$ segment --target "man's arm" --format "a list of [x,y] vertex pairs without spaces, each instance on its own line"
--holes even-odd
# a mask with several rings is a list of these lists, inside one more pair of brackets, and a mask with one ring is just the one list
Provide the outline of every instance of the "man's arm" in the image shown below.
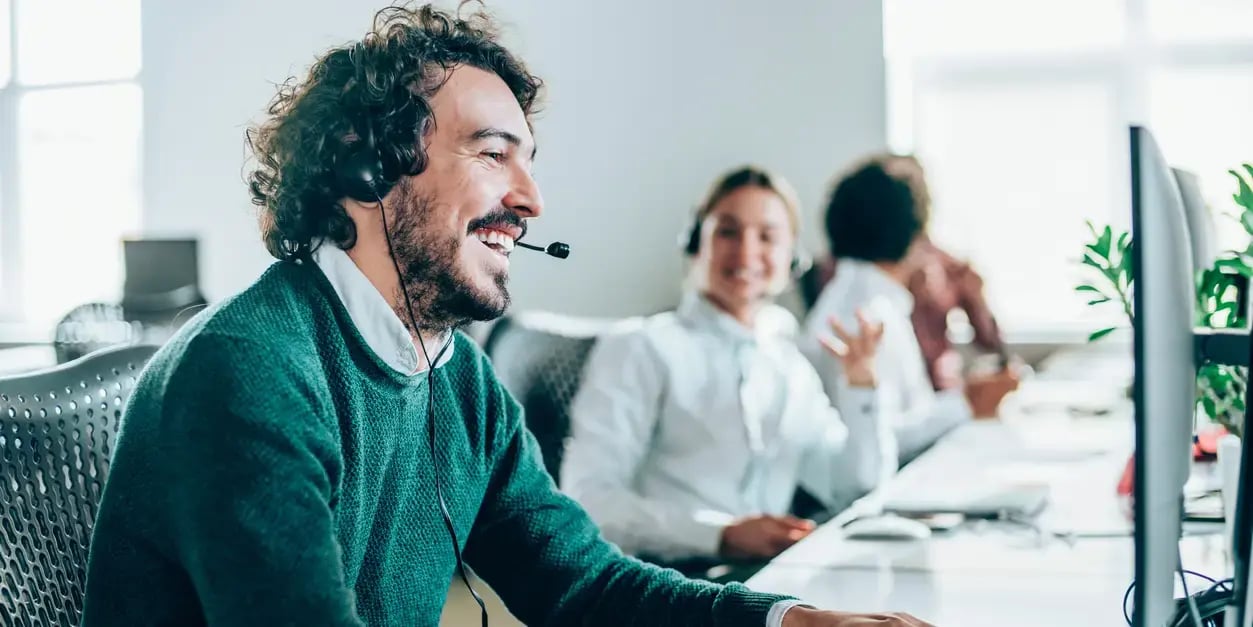
[[561,488],[583,506],[609,539],[630,554],[648,554],[664,559],[717,555],[723,529],[734,521],[731,514],[710,510],[700,510],[642,497],[631,488],[639,466],[647,456],[664,391],[664,368],[643,335],[633,333],[602,338],[589,357],[582,385],[571,406],[571,438],[564,457],[561,474]]
[[[522,426],[520,406],[505,395],[505,416],[489,418],[502,422],[500,444],[493,460],[488,494],[467,543],[466,562],[494,588],[515,616],[530,625],[617,625],[751,627],[766,627],[767,614],[775,603],[787,597],[753,592],[738,584],[723,586],[686,579],[673,570],[663,569],[626,556],[602,538],[594,523],[573,500],[559,492],[544,469],[534,437]],[[505,394],[497,385],[496,394]]]
[[233,338],[198,337],[170,384],[166,416],[161,440],[169,447],[152,453],[169,461],[161,466],[168,475],[168,527],[176,558],[194,587],[207,624],[226,626],[304,624],[363,626],[357,615],[353,593],[346,583],[330,505],[342,464],[316,401],[317,396],[305,383],[309,378],[290,360]]
[[1004,346],[1004,341],[996,319],[986,301],[983,290],[983,280],[977,272],[967,264],[963,264],[953,278],[958,294],[958,306],[965,312],[974,332],[973,343],[986,351],[1001,351]]

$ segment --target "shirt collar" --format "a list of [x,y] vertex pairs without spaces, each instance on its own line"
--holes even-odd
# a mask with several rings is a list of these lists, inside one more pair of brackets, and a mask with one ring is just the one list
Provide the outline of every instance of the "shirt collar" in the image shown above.
[[796,320],[784,309],[772,303],[764,305],[757,314],[750,329],[730,315],[716,306],[704,295],[694,288],[684,292],[677,311],[678,316],[687,321],[709,329],[726,338],[746,342],[760,342],[783,336],[795,335],[797,328]]
[[907,287],[897,281],[875,264],[857,259],[841,258],[837,266],[837,274],[844,269],[851,270],[866,285],[868,290],[877,295],[882,295],[908,316],[913,310],[914,306],[914,298]]
[[[352,322],[356,326],[369,348],[389,367],[403,375],[408,376],[419,374],[419,355],[411,335],[384,298],[343,249],[324,241],[312,254],[314,261],[326,277],[345,307]],[[442,336],[438,344],[427,347],[433,357],[446,345],[442,355],[436,359],[435,367],[439,368],[450,360],[454,352],[451,331]]]

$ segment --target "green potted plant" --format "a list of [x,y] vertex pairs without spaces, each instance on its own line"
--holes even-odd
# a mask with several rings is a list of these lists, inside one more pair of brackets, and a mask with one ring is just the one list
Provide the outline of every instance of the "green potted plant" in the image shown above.
[[[1251,240],[1244,250],[1230,250],[1222,253],[1211,268],[1198,273],[1196,299],[1197,326],[1216,328],[1241,328],[1247,325],[1246,312],[1239,310],[1237,285],[1238,277],[1253,281],[1253,186],[1253,164],[1243,164],[1244,173],[1230,170],[1237,183],[1237,191],[1233,197],[1242,210],[1235,217]],[[1135,245],[1129,232],[1117,231],[1109,226],[1098,228],[1088,221],[1092,240],[1086,243],[1082,262],[1093,279],[1078,286],[1076,291],[1089,297],[1090,306],[1120,307],[1129,328],[1135,324],[1132,300],[1134,281],[1131,264],[1131,248]],[[1248,368],[1206,364],[1197,370],[1197,402],[1204,415],[1236,436],[1241,435],[1245,412],[1244,392],[1248,382]],[[1121,327],[1113,326],[1094,331],[1088,341],[1097,341]]]

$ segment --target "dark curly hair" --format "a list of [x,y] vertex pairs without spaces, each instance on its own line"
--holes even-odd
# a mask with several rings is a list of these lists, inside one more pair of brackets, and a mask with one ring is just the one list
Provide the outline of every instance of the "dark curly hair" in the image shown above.
[[523,63],[503,47],[492,19],[480,10],[462,18],[465,1],[454,15],[429,6],[391,6],[376,13],[372,30],[360,41],[330,50],[314,63],[303,83],[289,78],[269,105],[267,119],[245,133],[258,165],[247,177],[253,204],[258,205],[262,238],[269,253],[284,261],[305,255],[323,238],[346,250],[356,243],[355,227],[339,200],[347,196],[336,181],[332,165],[345,144],[371,132],[378,147],[385,179],[394,182],[402,175],[417,175],[425,169],[427,157],[421,140],[433,127],[430,99],[442,86],[451,68],[465,64],[499,75],[512,92],[529,121],[536,108],[543,81],[529,72]]
[[832,192],[825,213],[825,229],[833,256],[850,258],[873,262],[897,262],[905,257],[911,244],[926,226],[929,210],[925,193],[897,161],[903,157],[889,155],[872,158],[856,166],[837,183]]

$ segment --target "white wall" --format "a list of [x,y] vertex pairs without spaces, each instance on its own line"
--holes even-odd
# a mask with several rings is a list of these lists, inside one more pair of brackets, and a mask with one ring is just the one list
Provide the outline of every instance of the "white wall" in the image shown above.
[[[675,236],[713,177],[729,167],[752,161],[777,169],[796,185],[808,212],[808,243],[821,244],[817,207],[833,172],[855,156],[885,145],[884,69],[880,2],[872,0],[812,0],[780,4],[746,0],[642,0],[634,2],[534,1],[492,4],[506,25],[507,38],[548,85],[546,104],[535,125],[540,154],[536,169],[549,209],[532,230],[532,241],[564,240],[572,246],[566,262],[519,251],[513,266],[515,304],[587,315],[628,315],[665,309],[675,304],[682,264]],[[303,72],[318,51],[359,36],[368,27],[372,9],[362,2],[344,0],[180,2],[145,0],[144,76],[146,92],[146,226],[155,233],[198,233],[203,241],[203,273],[209,298],[220,298],[249,284],[270,260],[260,244],[243,177],[243,131],[248,120],[259,115],[274,92],[272,83]]]

